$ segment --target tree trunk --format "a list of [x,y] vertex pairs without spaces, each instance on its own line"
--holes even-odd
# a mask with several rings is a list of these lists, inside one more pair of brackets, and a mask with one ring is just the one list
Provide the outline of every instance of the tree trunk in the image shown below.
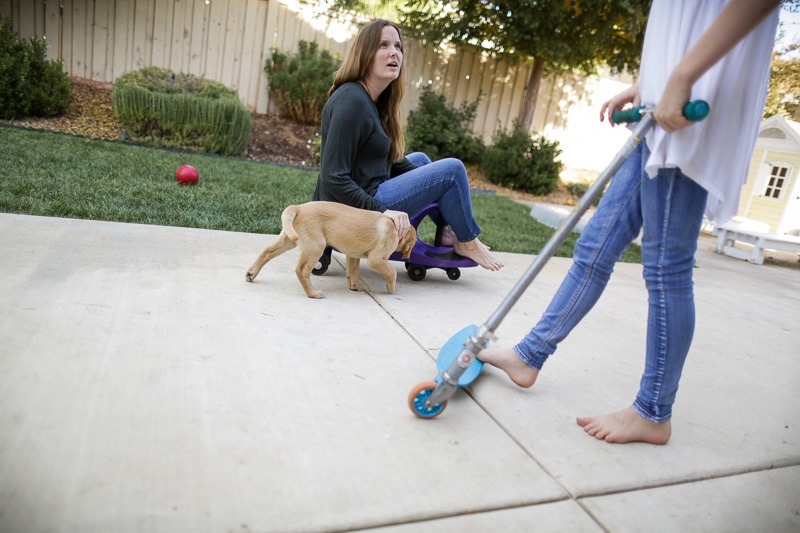
[[543,70],[546,61],[536,56],[527,84],[522,105],[518,119],[520,125],[524,131],[530,131],[531,124],[533,119],[535,109]]

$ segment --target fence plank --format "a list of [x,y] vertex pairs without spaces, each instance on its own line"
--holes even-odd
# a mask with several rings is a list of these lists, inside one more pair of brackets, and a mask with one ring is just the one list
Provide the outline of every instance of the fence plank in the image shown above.
[[164,67],[170,67],[170,60],[169,45],[171,41],[172,21],[172,0],[153,0],[152,37],[152,49],[150,57],[150,64],[155,66]]
[[92,52],[91,61],[89,68],[91,79],[102,81],[112,81],[106,78],[107,70],[107,64],[106,55],[107,45],[113,47],[113,40],[108,40],[109,34],[108,22],[109,16],[109,4],[106,2],[95,2],[92,12],[91,39],[90,43]]
[[38,5],[38,2],[27,0],[29,1],[21,1],[18,8],[19,13],[18,32],[21,37],[25,38],[36,35],[37,20],[36,13]]
[[44,37],[48,45],[48,59],[64,59],[60,55],[61,46],[60,45],[61,35],[61,30],[60,26],[61,22],[59,5],[55,2],[48,2],[46,8],[44,16],[45,20]]
[[85,44],[86,33],[88,28],[86,13],[86,0],[72,0],[72,6],[69,12],[70,17],[71,41],[72,52],[71,57],[71,67],[73,75],[85,78],[89,75],[85,70],[85,64],[88,56]]

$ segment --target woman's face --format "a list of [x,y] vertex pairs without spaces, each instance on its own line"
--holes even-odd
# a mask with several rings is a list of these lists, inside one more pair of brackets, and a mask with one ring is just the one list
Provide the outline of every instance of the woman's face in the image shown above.
[[372,60],[368,77],[372,83],[388,86],[393,81],[399,77],[403,61],[402,44],[398,31],[393,27],[388,25],[383,27],[381,35],[381,40],[377,51]]

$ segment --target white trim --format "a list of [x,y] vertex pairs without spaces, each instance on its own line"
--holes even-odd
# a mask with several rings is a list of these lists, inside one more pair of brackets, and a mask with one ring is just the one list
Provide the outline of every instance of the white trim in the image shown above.
[[[800,124],[786,120],[782,115],[774,115],[761,122],[759,129],[759,136],[757,141],[757,145],[765,146],[787,148],[794,146],[795,151],[800,151]],[[787,139],[779,139],[771,137],[760,137],[762,132],[772,128],[778,128],[786,134]]]

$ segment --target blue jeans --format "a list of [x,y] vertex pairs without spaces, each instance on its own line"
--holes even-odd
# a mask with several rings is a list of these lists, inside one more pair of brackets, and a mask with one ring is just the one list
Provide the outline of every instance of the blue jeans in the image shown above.
[[692,272],[699,234],[707,197],[706,191],[675,168],[663,168],[653,180],[646,175],[643,165],[650,153],[643,142],[617,172],[596,211],[577,241],[570,270],[539,322],[514,349],[519,357],[528,365],[539,370],[558,345],[591,309],[600,297],[620,256],[643,229],[642,248],[643,273],[649,297],[645,369],[633,407],[643,417],[656,423],[670,419],[683,366],[693,337],[695,320]]
[[412,215],[420,211],[432,202],[437,202],[442,216],[453,231],[460,242],[467,242],[476,238],[481,230],[473,216],[468,180],[465,167],[460,160],[451,158],[443,159],[433,162],[423,153],[411,153],[406,158],[420,167],[383,182],[379,187],[374,198],[390,210],[403,211]]

